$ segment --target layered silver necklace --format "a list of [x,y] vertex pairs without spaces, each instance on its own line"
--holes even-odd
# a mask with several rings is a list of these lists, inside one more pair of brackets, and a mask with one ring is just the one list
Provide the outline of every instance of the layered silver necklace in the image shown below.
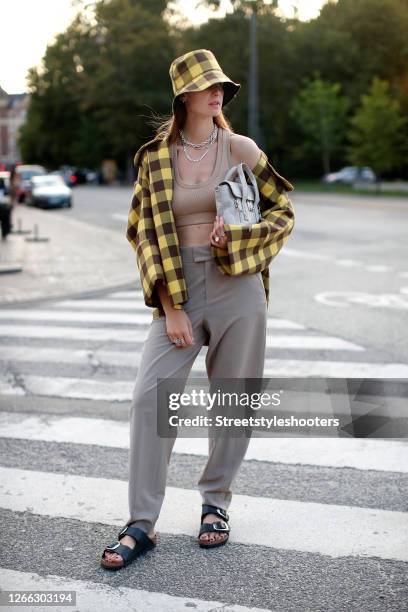
[[[201,143],[193,143],[187,140],[182,129],[179,130],[180,138],[181,138],[184,152],[185,155],[188,160],[194,162],[198,162],[202,160],[208,152],[212,144],[217,138],[218,128],[217,124],[214,124],[214,128],[210,135],[206,140]],[[206,148],[206,150],[201,157],[197,158],[198,159],[191,158],[187,152],[187,146],[191,147],[195,149],[201,149]]]

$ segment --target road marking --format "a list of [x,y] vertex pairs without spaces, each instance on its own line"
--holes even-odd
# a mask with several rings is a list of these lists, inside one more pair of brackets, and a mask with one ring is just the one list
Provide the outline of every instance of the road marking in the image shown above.
[[142,309],[146,310],[148,308],[140,297],[130,299],[113,300],[111,299],[89,299],[65,300],[53,304],[53,307],[57,308],[82,309],[96,310],[101,309],[107,309],[112,311],[119,310],[137,310]]
[[387,272],[392,270],[391,266],[390,266],[379,264],[375,265],[365,265],[364,267],[367,271],[378,272]]
[[[230,538],[232,542],[270,547],[270,548],[322,554],[335,558],[347,556],[356,557],[376,557],[392,560],[408,561],[408,515],[403,512],[259,497],[234,494],[234,503],[229,512],[233,526]],[[124,521],[119,521],[117,517],[127,515],[128,483],[123,481],[0,467],[0,507],[15,512],[27,512],[48,517],[61,517],[87,522],[123,526]],[[174,535],[197,536],[197,509],[201,508],[202,500],[199,491],[167,486],[163,506],[156,524],[157,530]],[[253,529],[253,519],[257,516],[257,528]],[[109,491],[109,504],[106,503],[106,491]]]
[[[116,609],[131,610],[135,612],[155,612],[159,611],[174,612],[185,612],[191,608],[195,612],[267,612],[269,610],[232,604],[226,604],[213,600],[204,600],[180,596],[173,596],[165,593],[149,591],[117,585],[114,587],[96,582],[70,579],[66,577],[49,574],[45,577],[35,573],[23,572],[2,568],[2,590],[19,591],[76,591],[76,603],[75,610],[90,612],[97,612]],[[46,612],[53,609],[53,606],[36,606],[31,609],[41,612]],[[70,606],[59,606],[60,608],[65,607],[69,610]]]
[[[376,273],[379,272],[391,272],[395,269],[391,266],[380,264],[367,264],[359,260],[347,259],[337,259],[334,255],[311,253],[309,252],[291,248],[286,248],[281,252],[285,256],[299,258],[303,260],[330,261],[334,264],[343,267],[360,267],[367,271]],[[395,272],[402,276],[408,276],[408,272]]]
[[292,257],[311,260],[330,261],[334,258],[329,255],[325,255],[316,253],[312,253],[309,251],[303,251],[291,248],[286,248],[281,252],[288,257]]
[[301,350],[339,350],[364,351],[364,348],[356,344],[339,338],[327,336],[295,336],[275,335],[266,337],[266,347],[271,348],[300,349]]
[[405,288],[402,287],[401,294],[372,294],[354,291],[332,291],[319,293],[314,296],[315,301],[328,306],[346,308],[350,307],[353,304],[362,305],[371,308],[390,308],[400,310],[408,310],[408,301],[406,298]]
[[[131,368],[139,367],[141,359],[141,346],[139,351],[109,351],[97,349],[59,349],[44,347],[16,346],[6,346],[4,345],[0,347],[0,361],[7,361],[45,363],[61,363],[82,365],[103,366],[113,366]],[[204,357],[200,353],[196,358],[193,368],[202,371],[206,371]],[[207,350],[207,347],[202,347],[202,351]]]
[[108,295],[104,296],[107,298],[115,300],[118,299],[131,299],[140,296],[143,300],[143,293],[142,291],[138,289],[133,289],[135,290],[119,291],[113,292]]
[[364,265],[362,262],[350,259],[337,259],[335,262],[337,265],[345,267],[352,267],[356,266],[356,267]]
[[[101,341],[124,342],[128,343],[144,342],[147,335],[147,329],[142,331],[129,328],[124,330],[112,328],[84,328],[50,326],[42,326],[0,325],[0,336],[8,337],[37,338],[55,338],[61,340],[80,340]],[[143,323],[142,315],[141,317],[141,323]],[[149,321],[151,320],[151,316],[149,316]]]
[[[137,313],[137,314],[117,312],[100,312],[88,311],[77,312],[74,310],[60,310],[56,309],[38,310],[16,310],[0,309],[0,320],[45,321],[55,321],[105,323],[133,325],[139,325],[152,322],[152,314]],[[305,329],[303,326],[284,319],[279,319],[269,318],[267,321],[267,328],[272,329]],[[75,309],[84,306],[79,301],[74,307]],[[135,309],[135,304],[129,308]],[[98,305],[93,308],[98,308]],[[143,305],[145,310],[147,308]]]
[[[353,438],[330,438],[268,437],[262,438],[252,436],[244,461],[254,460],[275,463],[310,465],[322,467],[351,468],[362,470],[369,470],[408,473],[408,441]],[[47,415],[45,419],[41,416],[23,413],[5,412],[0,413],[0,436],[4,438],[91,445],[97,445],[103,447],[129,449],[129,421],[118,421],[107,419]],[[178,437],[173,448],[174,453],[206,457],[208,453],[208,441],[206,437],[198,438]]]
[[408,364],[400,363],[386,363],[341,361],[301,360],[281,360],[265,359],[264,376],[306,377],[345,378],[408,378]]
[[[0,320],[45,321],[53,321],[108,323],[128,325],[140,325],[145,318],[145,316],[138,314],[125,313],[83,312],[77,312],[69,310],[0,310]],[[148,317],[151,319],[151,315]]]
[[[0,325],[0,336],[26,338],[53,338],[73,340],[109,341],[121,343],[142,343],[146,340],[148,329],[128,329],[106,328],[43,326]],[[297,336],[276,335],[267,337],[266,346],[276,348],[316,350],[316,349],[362,351],[366,349],[355,344],[338,338],[326,336]]]
[[113,213],[109,216],[114,219],[123,222],[127,222],[128,220],[128,215],[124,214],[117,213]]
[[[87,300],[66,300],[54,305],[57,308],[68,308],[78,310],[84,309],[85,308],[90,310],[109,309],[113,311],[118,310],[128,310],[145,312],[147,307],[142,300],[133,299],[113,300],[106,299],[96,300]],[[286,319],[271,317],[269,317],[267,321],[267,327],[274,329],[306,329],[305,326]]]
[[70,399],[87,399],[96,401],[101,400],[122,402],[131,400],[134,386],[134,382],[130,381],[121,381],[93,380],[87,379],[51,376],[47,377],[30,375],[26,375],[18,374],[18,382],[14,381],[12,375],[8,375],[5,379],[0,377],[0,393],[7,395],[32,395],[54,397],[60,397]]
[[[264,377],[307,377],[312,376],[330,378],[408,378],[408,364],[400,363],[387,363],[315,360],[275,359],[265,358]],[[0,346],[0,361],[11,362],[59,363],[96,366],[114,366],[124,368],[138,368],[141,361],[141,351],[110,351],[98,349],[77,349],[4,345]],[[193,365],[191,372],[199,372],[206,373],[205,357],[208,347],[203,346]]]

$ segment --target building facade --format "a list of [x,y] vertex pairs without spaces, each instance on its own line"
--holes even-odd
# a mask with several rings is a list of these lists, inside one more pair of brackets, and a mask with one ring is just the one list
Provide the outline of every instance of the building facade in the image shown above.
[[11,165],[22,161],[20,155],[17,142],[20,129],[26,119],[27,111],[29,103],[29,94],[24,93],[20,94],[9,94],[0,87],[0,164],[4,164],[7,167]]

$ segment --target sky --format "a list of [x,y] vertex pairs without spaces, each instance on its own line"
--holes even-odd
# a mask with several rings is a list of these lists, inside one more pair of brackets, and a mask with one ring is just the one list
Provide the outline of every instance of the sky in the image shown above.
[[[0,38],[0,87],[10,94],[27,92],[26,74],[29,68],[40,64],[48,43],[52,43],[56,35],[65,30],[78,10],[72,0],[0,0],[0,12],[2,24]],[[318,16],[321,7],[326,0],[280,0],[279,6],[283,16],[293,17],[293,5],[297,4],[300,20],[307,20]],[[194,9],[195,2],[191,0],[176,0],[186,17],[196,24],[204,22],[208,17],[208,12],[202,8]],[[221,15],[230,9],[229,0],[221,0]],[[87,0],[91,5],[93,0]]]

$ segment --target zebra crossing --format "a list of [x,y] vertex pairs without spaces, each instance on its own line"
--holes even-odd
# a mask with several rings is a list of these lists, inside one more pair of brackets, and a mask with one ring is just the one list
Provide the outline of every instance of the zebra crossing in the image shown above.
[[[201,501],[196,484],[205,462],[208,441],[204,438],[176,438],[163,506],[157,525],[159,547],[114,576],[98,566],[101,553],[127,519],[127,472],[129,445],[129,406],[142,346],[151,316],[144,304],[141,291],[116,291],[94,298],[54,301],[34,307],[0,308],[0,513],[1,519],[0,590],[76,590],[75,610],[112,610],[119,606],[138,611],[197,610],[250,611],[403,610],[406,603],[406,571],[408,559],[408,525],[407,502],[408,444],[402,439],[253,437],[235,483],[230,513],[231,535],[227,546],[205,552],[196,545]],[[408,363],[383,363],[372,350],[345,339],[328,336],[284,318],[268,318],[265,376],[295,376],[407,378]],[[191,377],[206,376],[204,346],[191,370]]]

